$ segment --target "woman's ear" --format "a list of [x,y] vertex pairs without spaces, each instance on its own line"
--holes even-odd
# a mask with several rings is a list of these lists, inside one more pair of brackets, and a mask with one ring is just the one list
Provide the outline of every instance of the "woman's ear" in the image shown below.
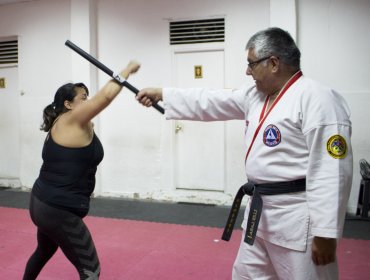
[[66,100],[64,102],[65,109],[66,108],[69,110],[73,109],[72,108],[70,101]]

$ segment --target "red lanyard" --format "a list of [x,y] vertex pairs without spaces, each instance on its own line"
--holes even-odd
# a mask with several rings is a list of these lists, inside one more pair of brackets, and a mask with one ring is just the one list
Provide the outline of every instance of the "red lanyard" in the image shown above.
[[270,108],[267,112],[265,115],[265,113],[269,99],[268,95],[266,99],[260,115],[259,124],[255,132],[251,143],[249,147],[246,155],[245,160],[246,161],[251,149],[258,134],[264,122],[269,114],[278,102],[293,83],[299,79],[302,75],[302,71],[298,71],[297,73],[292,76],[284,86],[280,92]]

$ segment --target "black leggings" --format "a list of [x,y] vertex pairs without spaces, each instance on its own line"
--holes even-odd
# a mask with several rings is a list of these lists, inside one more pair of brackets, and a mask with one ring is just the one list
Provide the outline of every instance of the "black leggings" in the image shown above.
[[82,218],[68,211],[55,208],[48,205],[39,200],[31,193],[30,210],[31,219],[37,227],[37,240],[38,244],[35,251],[28,261],[26,267],[23,280],[32,280],[36,278],[45,265],[55,253],[59,246],[68,259],[75,267],[79,273],[80,279],[89,280],[95,280],[99,278],[100,270],[100,265],[95,246],[90,233]]

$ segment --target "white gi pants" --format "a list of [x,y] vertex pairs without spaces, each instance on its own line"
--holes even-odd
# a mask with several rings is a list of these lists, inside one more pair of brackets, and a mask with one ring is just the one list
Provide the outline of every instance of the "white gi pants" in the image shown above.
[[323,266],[318,266],[314,264],[311,258],[311,254],[312,236],[308,237],[306,252],[296,251],[273,244],[256,236],[253,246],[244,242],[245,231],[244,229],[240,247],[233,267],[232,276],[232,280],[320,280],[338,280],[338,266],[336,262]]

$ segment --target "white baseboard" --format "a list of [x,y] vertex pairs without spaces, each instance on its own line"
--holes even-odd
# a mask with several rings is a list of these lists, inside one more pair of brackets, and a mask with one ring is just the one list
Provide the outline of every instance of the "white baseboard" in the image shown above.
[[0,186],[5,187],[16,188],[20,188],[22,186],[20,181],[19,178],[0,178]]

